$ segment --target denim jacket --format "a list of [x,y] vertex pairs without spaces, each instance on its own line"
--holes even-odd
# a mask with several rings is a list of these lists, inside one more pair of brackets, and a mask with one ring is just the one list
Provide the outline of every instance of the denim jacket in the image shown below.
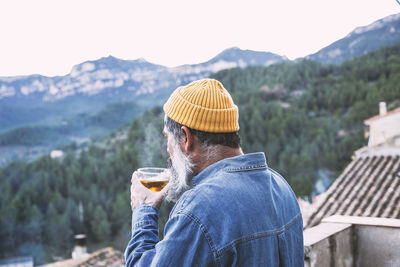
[[289,185],[278,173],[267,167],[264,153],[253,153],[221,160],[207,167],[193,178],[194,187],[183,194],[172,210],[165,228],[164,240],[158,241],[158,210],[151,206],[142,206],[133,211],[132,222],[132,237],[127,247],[125,254],[127,266],[257,266],[304,266],[303,235],[302,218],[296,198]]

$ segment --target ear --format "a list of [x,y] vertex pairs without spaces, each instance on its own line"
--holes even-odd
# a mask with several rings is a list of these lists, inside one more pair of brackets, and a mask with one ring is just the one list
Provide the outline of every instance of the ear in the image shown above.
[[185,139],[182,143],[181,146],[182,150],[184,150],[187,154],[192,148],[194,140],[194,136],[192,135],[190,131],[186,126],[182,126],[181,129],[181,131],[185,137]]

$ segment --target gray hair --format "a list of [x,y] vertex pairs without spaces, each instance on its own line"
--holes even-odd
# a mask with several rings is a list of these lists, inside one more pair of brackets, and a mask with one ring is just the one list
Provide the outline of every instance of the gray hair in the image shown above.
[[[218,148],[218,146],[226,146],[234,148],[240,148],[240,137],[238,132],[226,133],[211,133],[192,129],[188,127],[188,128],[192,135],[197,136],[202,145],[204,149]],[[174,137],[177,142],[182,141],[183,135],[181,128],[183,125],[173,120],[166,115],[165,116],[164,123],[166,128]]]

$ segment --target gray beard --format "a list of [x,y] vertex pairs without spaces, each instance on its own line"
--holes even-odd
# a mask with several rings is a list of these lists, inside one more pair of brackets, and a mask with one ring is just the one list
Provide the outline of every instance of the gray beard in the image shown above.
[[179,145],[175,142],[172,144],[174,152],[174,155],[168,159],[168,168],[171,174],[171,177],[169,182],[167,194],[166,199],[168,201],[176,202],[182,195],[185,192],[193,187],[192,179],[193,177],[193,167],[194,165],[189,156],[185,155],[180,149]]

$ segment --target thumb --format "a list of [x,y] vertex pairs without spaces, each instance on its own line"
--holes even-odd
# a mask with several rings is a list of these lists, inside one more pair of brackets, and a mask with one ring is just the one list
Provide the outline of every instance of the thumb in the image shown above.
[[164,199],[168,194],[168,192],[171,186],[171,184],[169,183],[158,193],[161,193],[159,194],[163,196]]

